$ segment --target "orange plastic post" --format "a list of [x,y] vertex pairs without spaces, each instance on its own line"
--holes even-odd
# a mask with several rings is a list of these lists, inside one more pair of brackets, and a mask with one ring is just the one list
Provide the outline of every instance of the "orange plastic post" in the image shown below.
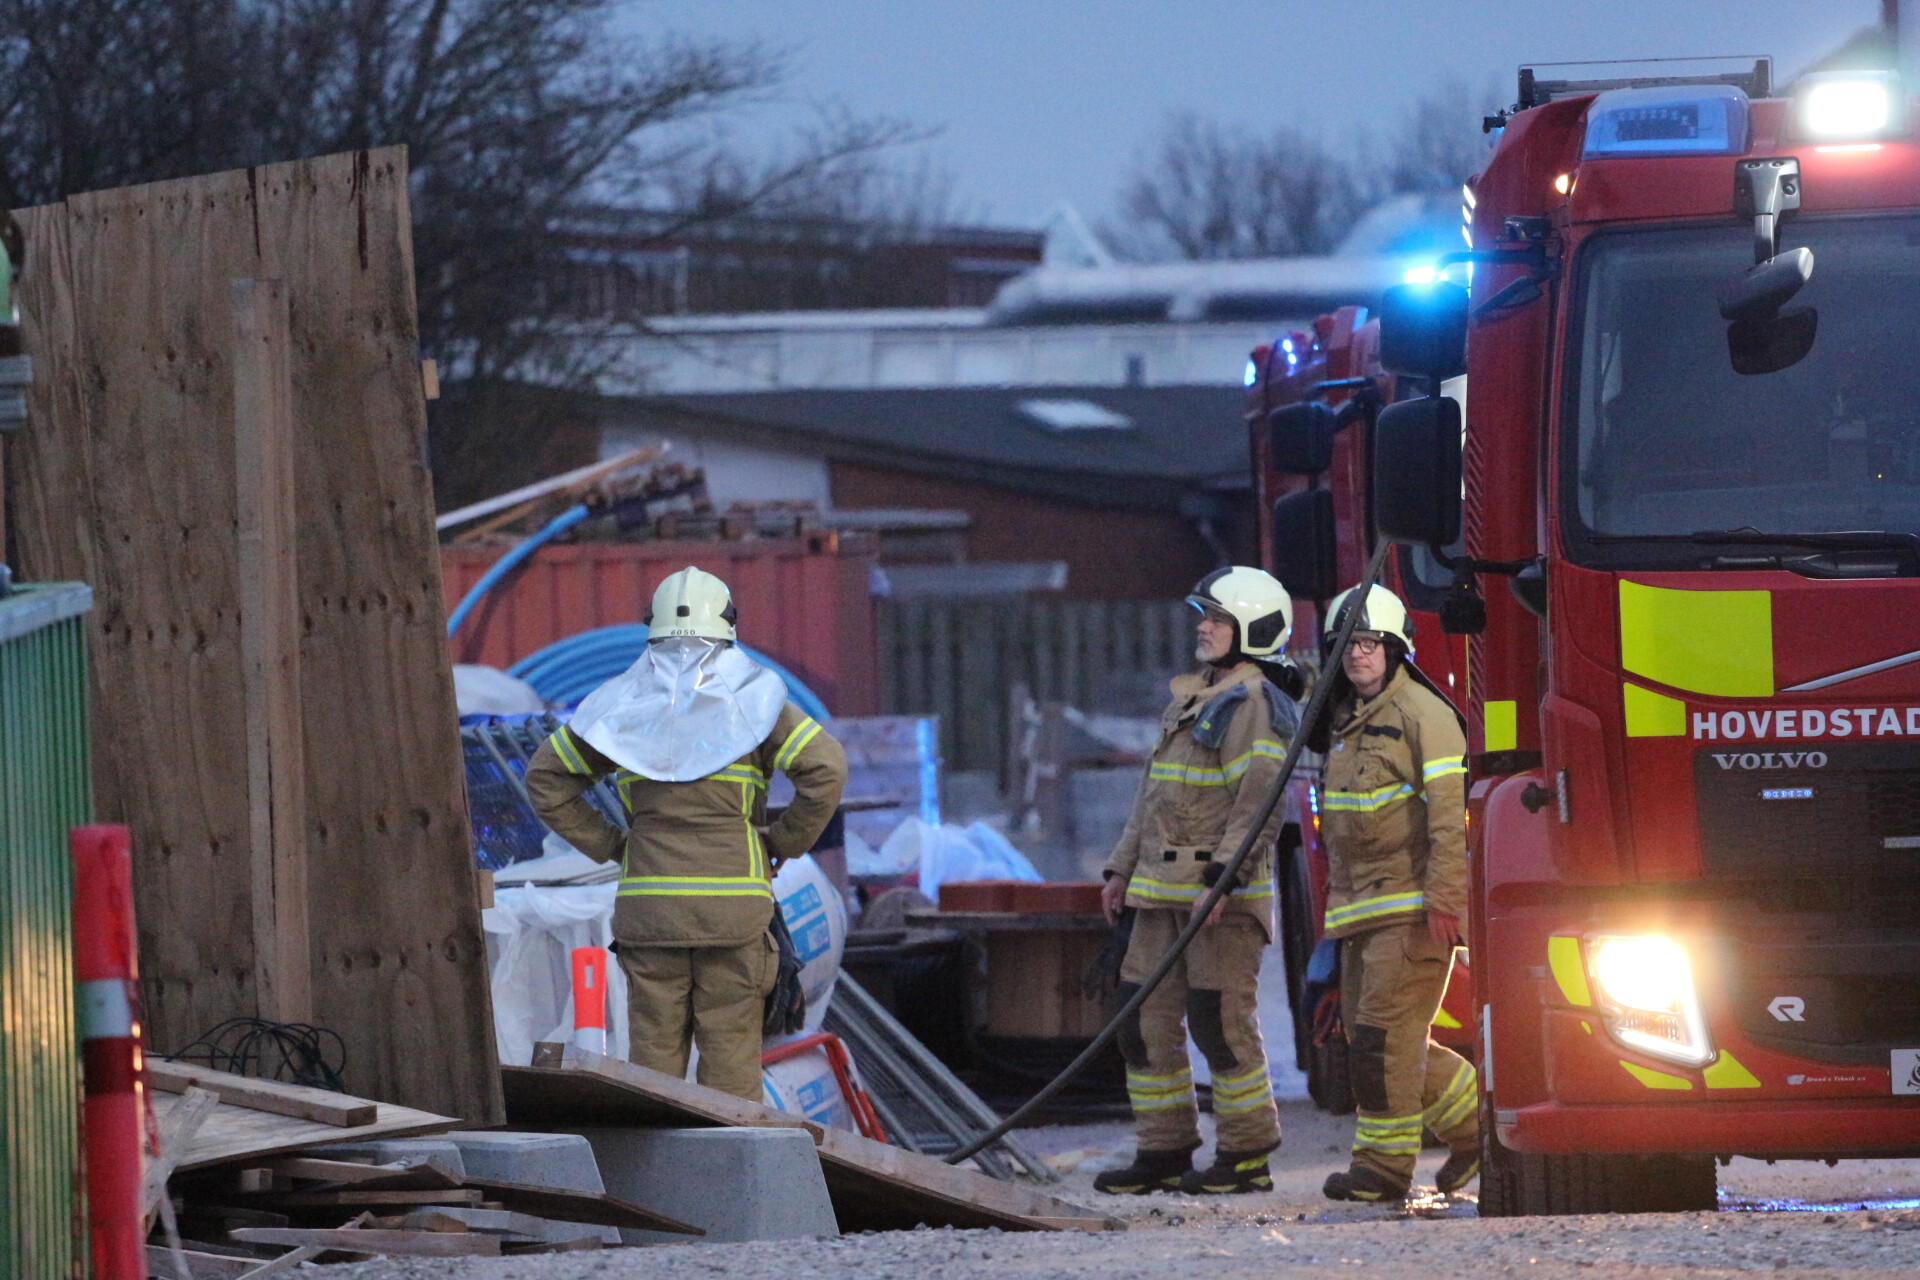
[[83,1131],[90,1240],[95,1280],[146,1280],[141,1194],[143,1117],[141,1031],[137,1013],[137,971],[129,832],[125,826],[95,825],[71,830],[70,849],[74,867],[74,948],[84,1082]]
[[579,947],[571,952],[573,989],[574,1025],[573,1040],[576,1046],[589,1051],[604,1054],[607,1050],[606,990],[608,951],[599,947]]

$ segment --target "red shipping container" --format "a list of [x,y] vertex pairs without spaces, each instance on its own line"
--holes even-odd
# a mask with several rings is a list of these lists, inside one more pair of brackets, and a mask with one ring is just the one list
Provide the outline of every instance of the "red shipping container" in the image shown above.
[[1088,914],[1101,912],[1101,882],[1018,882],[1013,886],[1011,911],[1026,914],[1051,913],[1073,913]]
[[995,880],[960,881],[942,884],[939,888],[939,910],[946,912],[1010,912],[1014,910],[1014,890],[1019,882],[1001,879]]
[[[727,581],[739,612],[740,639],[794,672],[838,715],[878,714],[875,608],[870,586],[876,557],[871,539],[823,534],[792,538],[757,538],[725,541],[661,540],[631,543],[575,543],[545,546],[475,609],[450,645],[454,660],[504,668],[558,640],[595,628],[641,622],[655,587],[669,574],[693,565]],[[506,545],[442,547],[442,587],[449,612],[492,564],[511,548]]]

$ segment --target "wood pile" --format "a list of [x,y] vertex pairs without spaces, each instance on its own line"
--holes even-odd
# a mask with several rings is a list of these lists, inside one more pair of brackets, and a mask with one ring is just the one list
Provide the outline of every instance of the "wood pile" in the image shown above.
[[149,1071],[159,1150],[148,1170],[149,1216],[157,1228],[148,1252],[152,1274],[202,1280],[275,1275],[303,1261],[353,1261],[383,1255],[487,1257],[603,1248],[606,1226],[698,1235],[699,1229],[615,1196],[474,1177],[429,1157],[390,1163],[315,1153],[314,1149],[374,1139],[442,1133],[459,1124],[449,1117],[283,1083],[236,1076],[153,1059]]

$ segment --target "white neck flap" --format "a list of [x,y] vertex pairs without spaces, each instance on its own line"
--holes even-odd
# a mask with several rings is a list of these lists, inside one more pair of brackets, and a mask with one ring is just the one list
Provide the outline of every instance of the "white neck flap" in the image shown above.
[[715,773],[760,745],[769,735],[788,696],[782,678],[729,643],[697,638],[677,638],[653,642],[628,670],[599,687],[582,702],[569,725],[577,735],[618,764],[648,779],[670,782],[692,781]]

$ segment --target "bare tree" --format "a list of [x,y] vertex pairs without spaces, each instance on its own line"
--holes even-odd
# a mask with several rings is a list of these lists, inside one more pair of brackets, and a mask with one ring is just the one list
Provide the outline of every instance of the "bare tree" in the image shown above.
[[[729,155],[719,136],[692,127],[775,86],[786,71],[781,56],[754,42],[616,39],[609,23],[616,0],[0,0],[0,198],[11,208],[108,187],[393,143],[407,144],[412,172],[417,280],[423,349],[440,360],[455,400],[483,407],[515,400],[485,387],[526,378],[552,386],[584,386],[590,373],[573,318],[549,285],[567,260],[570,219],[582,209],[618,200],[666,200],[695,188],[700,197],[684,205],[665,204],[652,225],[664,241],[697,224],[786,203],[916,133],[897,122],[830,115],[779,159],[749,165]],[[435,414],[435,468],[443,496],[488,486],[494,436],[443,411]]]
[[1378,168],[1377,180],[1383,194],[1452,192],[1484,165],[1489,151],[1481,120],[1499,110],[1500,96],[1497,82],[1489,81],[1475,88],[1459,78],[1448,78],[1415,102],[1388,141],[1384,161]]
[[1121,194],[1121,217],[1105,231],[1123,253],[1136,258],[1220,259],[1326,253],[1338,242],[1341,228],[1364,204],[1352,167],[1321,142],[1300,131],[1285,127],[1263,137],[1182,112],[1168,117],[1156,141],[1138,155]]

